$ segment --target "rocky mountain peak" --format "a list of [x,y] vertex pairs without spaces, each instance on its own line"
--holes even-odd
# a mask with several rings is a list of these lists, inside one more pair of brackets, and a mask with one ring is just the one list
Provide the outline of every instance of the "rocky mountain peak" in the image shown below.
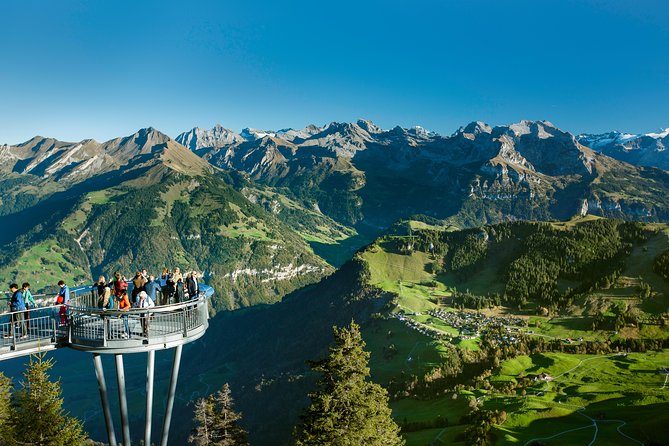
[[382,133],[384,129],[382,129],[375,124],[370,120],[362,119],[358,119],[357,124],[358,126],[366,131],[371,134],[375,134]]
[[216,124],[211,130],[208,130],[196,127],[177,136],[174,140],[193,151],[197,152],[202,149],[209,148],[221,148],[230,145],[240,143],[246,141],[243,137],[237,133],[225,127],[220,124]]
[[252,141],[263,138],[265,136],[276,136],[276,132],[267,130],[261,130],[253,128],[245,128],[240,133],[241,137],[248,141]]
[[290,128],[280,130],[277,132],[277,136],[287,141],[294,142],[300,142],[305,140],[321,132],[323,128],[313,124],[308,124],[305,128],[301,130],[297,130]]
[[152,127],[148,127],[141,129],[129,136],[121,139],[121,145],[126,146],[132,146],[146,148],[165,143],[171,140],[170,137]]
[[565,134],[552,124],[548,121],[539,121],[521,120],[520,122],[512,124],[508,126],[501,126],[497,128],[502,132],[507,132],[512,134],[516,137],[521,137],[525,135],[531,135],[543,139],[551,138],[552,137]]
[[485,133],[489,134],[492,133],[492,127],[486,123],[481,121],[475,121],[470,123],[464,127],[463,132],[466,133],[476,134]]

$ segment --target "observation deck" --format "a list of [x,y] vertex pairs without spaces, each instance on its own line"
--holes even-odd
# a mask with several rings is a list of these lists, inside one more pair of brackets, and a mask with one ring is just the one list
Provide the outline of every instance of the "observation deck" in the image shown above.
[[[196,340],[203,336],[208,327],[208,299],[215,293],[212,287],[200,284],[200,294],[194,298],[178,303],[145,308],[101,310],[97,308],[97,290],[89,286],[71,289],[66,319],[67,323],[61,324],[60,311],[64,305],[50,305],[21,312],[1,314],[5,320],[0,325],[0,360],[4,360],[59,348],[67,347],[92,354],[108,438],[109,446],[118,446],[109,400],[101,355],[113,355],[115,362],[123,446],[130,446],[132,439],[130,432],[123,355],[127,353],[147,353],[145,425],[143,439],[145,445],[151,445],[155,351],[162,349],[174,349],[174,353],[162,429],[160,445],[167,446],[183,345]],[[19,313],[26,318],[16,317]]]
[[0,325],[0,360],[66,347],[98,354],[133,353],[145,352],[149,350],[167,349],[194,341],[203,336],[208,326],[209,317],[207,300],[213,295],[213,288],[201,284],[198,298],[175,304],[157,306],[146,309],[132,308],[126,311],[116,310],[102,310],[97,308],[97,293],[89,287],[72,288],[68,310],[68,324],[60,326],[59,313],[61,305],[53,305],[24,311],[26,328],[25,332],[18,326],[22,322],[15,322],[12,330],[11,312],[0,315],[5,319]]

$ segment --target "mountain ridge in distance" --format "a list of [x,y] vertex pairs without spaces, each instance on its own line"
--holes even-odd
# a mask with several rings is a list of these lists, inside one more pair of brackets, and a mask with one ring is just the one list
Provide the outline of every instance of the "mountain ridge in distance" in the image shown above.
[[205,142],[198,144],[198,153],[218,167],[245,172],[255,181],[269,186],[286,188],[307,206],[317,206],[325,214],[344,224],[367,221],[374,225],[387,226],[397,219],[421,213],[443,218],[454,216],[465,225],[514,219],[566,218],[587,212],[609,217],[665,219],[667,203],[661,196],[651,193],[625,194],[621,178],[626,178],[641,189],[660,179],[661,188],[669,187],[665,173],[631,165],[593,150],[580,142],[578,137],[557,127],[548,121],[524,121],[504,126],[492,126],[480,121],[470,123],[446,137],[420,128],[383,130],[366,119],[353,123],[331,123],[322,127],[311,126],[305,138],[283,138],[279,132],[272,132],[259,139],[232,144],[220,142],[207,148]]

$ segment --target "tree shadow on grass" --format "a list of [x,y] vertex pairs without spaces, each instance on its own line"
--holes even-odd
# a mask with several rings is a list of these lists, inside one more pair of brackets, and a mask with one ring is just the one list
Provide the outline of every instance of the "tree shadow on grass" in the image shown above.
[[555,360],[542,354],[539,354],[532,357],[532,361],[534,366],[528,369],[527,368],[527,372],[536,372],[543,368],[546,369],[550,367],[555,364]]

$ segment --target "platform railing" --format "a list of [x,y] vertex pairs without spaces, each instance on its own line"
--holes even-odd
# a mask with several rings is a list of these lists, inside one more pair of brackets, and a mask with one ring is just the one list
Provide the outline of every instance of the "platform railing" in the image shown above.
[[134,336],[148,337],[152,335],[185,334],[189,331],[204,324],[207,317],[207,311],[202,311],[206,306],[206,302],[203,297],[195,300],[182,303],[144,309],[133,308],[126,310],[102,310],[90,308],[83,308],[70,305],[71,336],[80,339],[103,340],[103,333],[106,333],[106,339],[121,339],[124,333]]
[[84,348],[89,347],[100,351],[107,347],[119,348],[147,345],[184,342],[193,335],[201,334],[208,325],[208,303],[204,292],[196,299],[175,304],[158,306],[147,308],[131,308],[127,310],[112,309],[105,310],[90,306],[97,297],[96,293],[81,293],[71,299],[68,311],[69,315],[68,343],[75,347]]
[[46,346],[67,338],[67,326],[60,326],[59,315],[60,305],[54,306],[43,307],[17,312],[10,312],[2,315],[2,322],[0,322],[0,347],[10,347],[10,350],[17,350],[23,347],[28,347],[36,344]]

